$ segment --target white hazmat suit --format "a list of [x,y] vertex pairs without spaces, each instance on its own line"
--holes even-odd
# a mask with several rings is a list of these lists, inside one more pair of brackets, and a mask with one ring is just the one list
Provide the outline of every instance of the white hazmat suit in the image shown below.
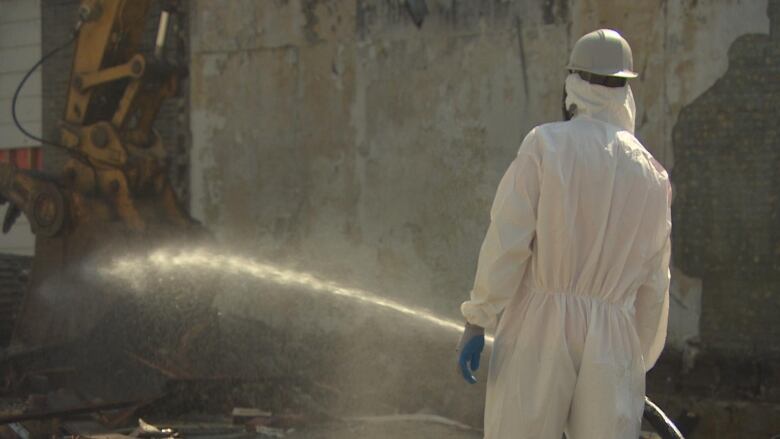
[[639,435],[644,396],[645,372],[654,365],[665,343],[668,303],[671,216],[671,189],[667,173],[634,136],[635,106],[630,86],[611,88],[590,84],[573,73],[566,78],[567,106],[577,105],[573,120],[537,126],[528,134],[500,184],[491,211],[491,223],[481,249],[472,297],[460,309],[470,324],[492,328],[500,311],[504,311],[497,329],[489,371],[485,417],[485,439],[561,439],[564,430],[570,439],[636,439]]

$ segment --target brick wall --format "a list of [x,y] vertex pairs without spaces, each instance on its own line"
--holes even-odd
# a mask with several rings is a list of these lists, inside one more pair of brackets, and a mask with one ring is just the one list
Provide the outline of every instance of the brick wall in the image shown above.
[[[189,197],[187,190],[189,175],[188,155],[189,145],[189,128],[187,83],[185,80],[178,95],[166,101],[159,113],[155,125],[169,151],[171,160],[170,177],[180,199],[185,205]],[[56,124],[63,116],[74,46],[71,45],[54,56],[43,67],[43,132],[46,139],[59,140],[59,131]],[[77,17],[79,0],[42,0],[42,53],[47,53],[69,38]],[[188,56],[188,50],[187,10],[185,7],[178,19],[179,28],[170,27],[167,43],[168,50],[180,50]],[[159,13],[159,2],[155,2],[149,15],[142,51],[148,53],[153,45]],[[53,147],[46,147],[44,154],[44,169],[55,174],[61,167],[65,158],[64,154]]]
[[780,0],[771,0],[769,8],[771,35],[746,35],[735,41],[729,51],[729,67],[727,72],[714,86],[681,112],[673,134],[675,166],[672,178],[676,189],[674,208],[674,258],[676,265],[689,274],[703,279],[701,338],[710,347],[729,350],[768,352],[780,352],[780,327],[777,323],[780,307],[780,175],[780,138],[778,131],[780,92]]

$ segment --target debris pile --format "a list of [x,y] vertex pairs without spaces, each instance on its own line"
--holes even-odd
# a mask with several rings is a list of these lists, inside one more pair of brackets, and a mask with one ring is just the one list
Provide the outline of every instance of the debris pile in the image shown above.
[[[294,374],[272,378],[248,374],[248,368],[230,367],[228,360],[237,358],[212,347],[221,345],[225,349],[235,348],[219,340],[220,332],[200,332],[199,339],[183,338],[181,343],[193,342],[205,356],[185,364],[182,346],[172,349],[149,338],[144,346],[138,344],[140,337],[113,338],[109,344],[105,334],[118,335],[98,324],[98,333],[89,339],[67,345],[23,350],[6,349],[0,359],[3,380],[0,389],[0,437],[185,437],[189,436],[228,437],[281,437],[301,426],[332,421],[331,417],[309,402],[314,398],[303,389],[307,384]],[[263,352],[243,346],[243,366],[250,365]],[[121,327],[122,323],[112,319],[110,325]],[[261,334],[264,328],[254,328]]]
[[[162,344],[147,334],[133,337],[118,329],[127,326],[115,316],[98,326],[94,335],[77,343],[26,350],[5,349],[0,357],[0,369],[3,379],[0,389],[0,438],[57,437],[102,438],[145,437],[165,438],[182,437],[239,438],[245,437],[307,439],[338,437],[348,438],[416,436],[417,432],[434,431],[425,437],[477,438],[480,432],[465,424],[427,413],[408,415],[362,416],[346,417],[342,408],[354,403],[352,397],[329,383],[317,381],[319,363],[301,360],[301,353],[290,347],[271,346],[273,341],[284,344],[284,337],[260,322],[236,318],[215,318],[213,327],[181,342],[191,343],[196,352],[184,352],[180,346]],[[396,413],[401,409],[388,406],[366,408],[368,412]],[[175,337],[163,337],[162,328],[158,327],[160,337],[167,342]],[[288,355],[278,355],[285,348]]]

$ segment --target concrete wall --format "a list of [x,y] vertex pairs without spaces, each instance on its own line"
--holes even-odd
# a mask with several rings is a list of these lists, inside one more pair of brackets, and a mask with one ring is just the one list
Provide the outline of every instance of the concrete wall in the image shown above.
[[765,340],[780,340],[780,327],[772,323],[780,313],[780,298],[777,293],[780,279],[780,238],[777,227],[780,210],[780,182],[777,171],[780,161],[780,138],[776,124],[780,113],[776,104],[780,99],[780,2],[775,2],[769,12],[771,22],[770,35],[757,34],[740,37],[731,46],[728,53],[729,67],[724,75],[680,114],[674,133],[677,193],[675,216],[675,256],[681,269],[703,279],[702,338],[705,343],[733,350],[780,351],[780,343]]
[[[632,45],[640,78],[632,83],[639,108],[638,137],[672,171],[676,156],[671,136],[681,111],[716,83],[729,68],[729,48],[743,34],[768,34],[767,2],[755,0],[614,2],[610,1],[459,1],[427,0],[428,13],[421,28],[415,27],[403,3],[395,0],[273,1],[235,0],[228,4],[201,0],[191,2],[191,42],[192,210],[224,241],[243,251],[289,262],[339,280],[432,309],[458,320],[458,306],[469,290],[494,188],[527,131],[536,124],[559,119],[564,63],[577,37],[597,27],[612,27],[623,33]],[[679,347],[698,334],[703,282],[676,268],[670,342]],[[718,333],[708,341],[718,345]]]

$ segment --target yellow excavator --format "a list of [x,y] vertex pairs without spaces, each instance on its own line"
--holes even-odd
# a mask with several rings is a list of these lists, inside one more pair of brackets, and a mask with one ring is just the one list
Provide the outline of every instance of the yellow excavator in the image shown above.
[[[159,245],[161,240],[186,239],[205,235],[204,230],[185,211],[168,178],[168,152],[153,124],[164,100],[174,95],[187,70],[183,63],[165,57],[166,36],[179,6],[176,1],[165,1],[162,5],[153,49],[143,54],[141,49],[146,20],[152,5],[151,0],[83,0],[80,5],[78,20],[71,39],[42,58],[28,73],[18,88],[13,100],[13,116],[18,128],[41,143],[48,144],[67,153],[68,158],[56,176],[19,169],[8,163],[0,163],[0,203],[9,203],[2,229],[7,232],[21,213],[27,216],[35,237],[35,250],[28,287],[17,313],[11,342],[12,346],[39,347],[71,341],[88,333],[116,302],[116,296],[99,291],[78,279],[85,261],[99,262],[113,253]],[[56,140],[42,139],[28,133],[16,118],[16,99],[27,77],[49,57],[70,44],[75,44],[64,116],[59,124],[60,138]]]

